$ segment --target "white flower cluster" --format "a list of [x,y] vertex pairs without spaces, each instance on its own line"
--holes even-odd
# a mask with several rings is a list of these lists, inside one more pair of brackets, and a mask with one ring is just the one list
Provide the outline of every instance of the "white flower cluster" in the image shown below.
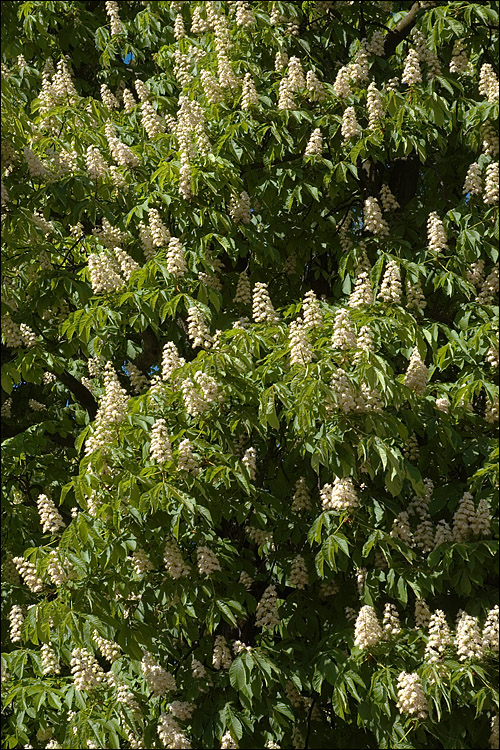
[[120,656],[121,648],[116,642],[107,639],[100,636],[97,630],[93,630],[93,640],[104,658],[111,663],[117,660]]
[[485,178],[485,185],[483,199],[486,204],[492,204],[497,205],[499,201],[499,164],[498,161],[489,164],[486,169]]
[[371,196],[366,199],[364,203],[364,209],[363,213],[364,223],[364,228],[372,233],[377,236],[382,237],[389,235],[389,227],[382,215],[379,203],[375,197]]
[[178,719],[182,721],[187,721],[191,718],[194,711],[196,707],[193,703],[182,701],[174,701],[168,705],[169,711]]
[[420,278],[415,282],[410,281],[407,277],[406,284],[406,306],[409,310],[413,309],[422,313],[427,304],[421,285]]
[[245,588],[246,590],[250,590],[251,586],[252,586],[253,580],[249,574],[244,571],[243,570],[240,574],[239,581]]
[[54,534],[66,526],[60,514],[56,508],[52,500],[48,498],[45,494],[40,494],[37,501],[37,506],[43,533],[49,533]]
[[150,91],[142,80],[136,79],[134,83],[135,88],[138,96],[141,102],[147,101],[150,97]]
[[441,66],[436,52],[428,47],[426,38],[421,31],[414,27],[412,30],[411,34],[415,49],[418,55],[419,60],[427,65],[428,78],[432,78],[442,73]]
[[387,637],[398,635],[401,631],[401,626],[398,612],[394,604],[390,603],[386,603],[384,610],[382,624],[382,628]]
[[56,586],[63,585],[68,579],[68,573],[71,573],[71,567],[66,560],[65,569],[64,569],[59,559],[58,551],[55,549],[50,552],[49,556],[49,560],[47,568],[47,572],[52,583]]
[[438,216],[436,212],[430,212],[427,223],[428,245],[428,249],[433,252],[439,253],[448,249],[446,232],[442,221]]
[[280,82],[279,87],[277,108],[280,110],[292,110],[296,109],[295,99],[292,86],[288,77],[286,75]]
[[217,80],[211,72],[207,70],[202,70],[200,76],[201,81],[206,98],[209,104],[217,104],[223,101],[224,93]]
[[358,405],[358,403],[354,389],[345,371],[341,368],[337,368],[332,377],[330,385],[337,407],[341,409],[345,414],[356,409]]
[[22,323],[19,326],[19,332],[22,342],[26,347],[30,347],[35,345],[37,341],[36,333],[35,335],[34,331],[26,324]]
[[44,586],[43,582],[37,574],[35,565],[23,557],[14,557],[13,562],[22,578],[26,586],[32,591],[36,593],[42,590]]
[[254,526],[246,525],[245,528],[245,532],[249,538],[251,542],[260,546],[269,543],[273,546],[273,540],[272,533],[269,532]]
[[350,106],[344,110],[342,122],[341,131],[343,137],[346,141],[360,135],[361,133],[361,129],[357,120],[354,107]]
[[417,599],[415,603],[414,611],[415,627],[418,628],[428,628],[431,616],[430,610],[425,600]]
[[241,105],[241,109],[246,111],[258,105],[258,97],[254,81],[250,73],[246,73],[244,77],[243,83]]
[[200,575],[209,576],[216,571],[222,571],[216,555],[208,546],[199,546],[197,549],[197,562]]
[[212,665],[216,670],[227,669],[231,666],[232,660],[231,653],[226,638],[220,634],[215,637],[212,659]]
[[332,338],[332,346],[337,349],[348,350],[354,348],[356,345],[356,338],[349,311],[347,308],[341,308],[336,312],[334,322]]
[[343,510],[358,507],[359,501],[352,481],[349,477],[345,478],[336,477],[333,484],[325,484],[320,492],[320,497],[322,504],[323,510]]
[[188,336],[192,343],[192,348],[201,347],[207,349],[211,347],[213,343],[213,339],[203,314],[198,306],[192,305],[188,310],[187,325],[188,323]]
[[50,645],[46,644],[42,644],[41,649],[41,657],[42,673],[43,675],[52,674],[59,674],[61,670],[59,661],[56,654]]
[[285,50],[281,49],[275,54],[275,61],[274,65],[277,72],[281,70],[288,65],[288,61],[289,59],[287,54]]
[[369,130],[376,130],[383,118],[385,113],[382,101],[382,97],[380,92],[377,88],[375,83],[371,82],[368,87],[367,94],[367,107],[369,120],[368,125]]
[[135,364],[131,362],[127,362],[126,366],[127,374],[131,382],[132,388],[135,393],[139,394],[144,391],[148,384],[148,379],[142,372]]
[[477,162],[473,162],[469,167],[467,172],[462,191],[464,195],[471,194],[481,194],[482,190],[482,185],[481,168]]
[[246,191],[242,191],[238,197],[232,195],[230,202],[230,214],[231,218],[234,223],[240,223],[248,224],[251,219],[251,208],[250,197]]
[[301,555],[297,555],[292,561],[289,577],[289,582],[291,586],[294,586],[299,589],[304,589],[309,583],[309,578],[306,564],[304,559]]
[[246,450],[244,455],[242,459],[243,464],[247,470],[250,477],[251,481],[255,481],[256,477],[256,452],[255,448],[251,447]]
[[350,72],[348,67],[341,67],[338,72],[334,84],[334,90],[336,95],[340,97],[345,98],[349,97],[351,90],[351,79]]
[[356,341],[356,352],[353,359],[353,364],[358,364],[367,359],[367,354],[372,353],[375,351],[373,339],[371,332],[368,326],[362,326],[358,334]]
[[27,145],[23,150],[23,154],[27,165],[30,177],[42,180],[49,178],[49,171]]
[[429,634],[423,658],[433,663],[442,660],[447,646],[452,644],[451,633],[443,611],[438,609],[431,615],[428,626],[429,630]]
[[456,510],[453,517],[453,537],[454,541],[459,542],[467,541],[473,538],[489,536],[491,532],[489,507],[486,499],[481,499],[476,510],[472,494],[466,491],[462,497]]
[[191,664],[191,668],[192,674],[195,679],[203,679],[207,677],[207,673],[205,668],[203,664],[197,659],[193,658]]
[[123,103],[125,111],[127,114],[131,113],[136,105],[136,101],[134,96],[132,92],[127,88],[125,88],[122,93]]
[[24,620],[24,617],[21,606],[16,604],[11,607],[8,617],[10,624],[10,629],[9,633],[10,639],[12,643],[19,642],[21,641],[21,631]]
[[499,289],[499,266],[497,262],[482,284],[481,289],[476,298],[476,302],[479,304],[491,304]]
[[364,305],[372,305],[374,300],[373,296],[373,292],[368,272],[364,271],[360,271],[357,276],[353,290],[348,299],[348,306],[352,308],[360,307]]
[[142,575],[151,570],[153,570],[153,566],[154,567],[144,551],[140,548],[137,548],[131,557],[131,561],[134,568],[134,572],[138,575]]
[[320,102],[324,100],[326,95],[324,87],[321,81],[319,80],[314,72],[310,70],[306,75],[306,89],[307,87],[309,101],[314,102]]
[[478,87],[480,94],[487,97],[488,101],[497,101],[499,97],[499,83],[498,78],[492,66],[488,63],[484,63],[481,67],[480,71]]
[[74,681],[75,687],[79,690],[88,690],[99,687],[105,680],[105,675],[102,669],[92,654],[86,648],[77,648],[72,651],[70,662],[71,671]]
[[254,286],[252,304],[252,315],[255,322],[259,323],[266,322],[272,324],[276,324],[279,319],[271,301],[266,283],[258,282]]
[[400,713],[407,714],[422,720],[426,719],[428,714],[427,703],[420,679],[417,673],[407,673],[403,671],[399,674],[397,685],[398,694],[397,707]]
[[[149,138],[152,138],[160,134],[165,132],[165,123],[161,117],[158,114],[150,102],[146,100],[142,102],[140,107],[141,115],[141,122]],[[128,107],[132,106],[132,102],[129,101]],[[133,106],[135,104],[135,100],[133,100]]]
[[455,637],[455,641],[458,655],[460,661],[471,660],[481,660],[483,656],[483,642],[478,618],[471,616],[463,611],[458,620]]
[[482,632],[482,643],[483,649],[487,650],[489,649],[497,653],[499,650],[499,606],[495,605],[488,613]]
[[190,750],[191,746],[190,742],[185,733],[171,714],[167,714],[161,713],[159,723],[157,729],[158,735],[163,747],[170,749]]
[[411,86],[417,83],[422,83],[422,77],[420,67],[419,55],[414,48],[411,47],[405,60],[404,68],[402,78],[401,77],[402,82]]
[[173,372],[178,368],[185,364],[184,358],[180,357],[177,348],[173,342],[168,342],[163,346],[162,361],[162,380],[168,381],[171,377]]
[[146,680],[147,686],[152,692],[154,696],[159,696],[163,695],[168,691],[175,691],[177,688],[174,676],[163,668],[158,663],[149,652],[145,652],[141,662],[141,670]]
[[34,411],[42,411],[46,408],[45,405],[33,399],[29,399],[28,404],[30,409]]
[[369,605],[365,605],[360,610],[355,623],[354,640],[354,644],[360,648],[365,649],[375,645],[383,638],[383,632],[375,611],[373,607]]
[[171,578],[175,580],[181,577],[188,576],[191,569],[189,565],[185,563],[179,546],[175,539],[171,538],[166,541],[163,558],[166,569]]
[[191,441],[185,437],[179,444],[177,460],[177,467],[179,471],[183,471],[190,472],[195,475],[199,473],[200,469],[197,461],[193,453],[193,447]]
[[323,139],[320,127],[313,130],[306,147],[304,154],[304,156],[308,156],[317,155],[321,156],[323,149]]
[[[135,719],[140,718],[141,710],[139,705],[136,701],[132,692],[126,684],[117,684],[116,699],[117,703],[130,709]],[[117,681],[114,673],[109,672],[108,675],[113,675],[114,681]]]
[[428,374],[428,369],[421,357],[417,346],[415,347],[412,352],[407,370],[405,374],[404,384],[418,395],[423,395],[426,389]]
[[388,185],[385,182],[380,189],[380,198],[382,206],[384,212],[388,212],[396,210],[400,207],[400,205],[393,194]]
[[4,314],[1,319],[1,330],[6,346],[10,348],[17,348],[23,344],[19,325],[13,321],[9,314]]
[[179,13],[177,13],[174,23],[174,39],[177,41],[182,38],[186,35],[184,23],[182,15]]
[[314,291],[310,290],[305,296],[302,303],[302,310],[304,325],[305,329],[309,329],[321,326],[323,322],[323,317],[317,297]]
[[257,627],[272,629],[275,626],[280,625],[280,620],[277,605],[277,594],[275,586],[271,584],[265,590],[257,606],[255,623]]
[[395,304],[401,304],[401,298],[402,292],[400,271],[397,263],[392,259],[388,261],[385,273],[382,282],[380,290],[377,297],[383,301]]
[[107,122],[105,126],[105,133],[109,148],[113,159],[121,166],[134,168],[140,164],[140,161],[136,154],[125,144],[116,137],[115,132],[115,127],[111,122]]
[[108,292],[119,291],[124,286],[125,280],[117,273],[116,259],[107,252],[103,252],[99,254],[90,254],[88,258],[88,267],[92,291],[96,294],[103,292]]
[[470,63],[465,48],[465,39],[457,39],[454,43],[449,68],[450,73],[455,73],[462,74],[468,72],[470,69]]
[[94,433],[87,438],[85,448],[86,456],[99,448],[108,446],[113,441],[113,427],[117,427],[124,420],[126,415],[128,398],[126,392],[120,384],[111,362],[107,362],[105,366],[104,381],[105,392],[100,402],[94,425]]
[[9,397],[2,403],[0,413],[2,418],[10,418],[11,416],[12,398]]
[[313,358],[313,350],[311,344],[308,339],[306,327],[300,319],[290,322],[289,335],[290,357],[290,363],[293,367],[294,364],[304,365],[310,363]]
[[220,746],[221,750],[238,750],[239,746],[235,739],[234,739],[229,731],[226,731],[221,738],[221,742]]
[[311,510],[312,506],[311,498],[308,491],[305,478],[300,476],[295,485],[295,491],[292,499],[291,510],[294,512],[300,512],[308,510]]
[[250,305],[252,302],[252,292],[249,278],[245,270],[239,274],[234,299],[235,304]]
[[100,88],[101,98],[105,106],[109,109],[119,109],[119,103],[117,99],[106,84],[102,84]]

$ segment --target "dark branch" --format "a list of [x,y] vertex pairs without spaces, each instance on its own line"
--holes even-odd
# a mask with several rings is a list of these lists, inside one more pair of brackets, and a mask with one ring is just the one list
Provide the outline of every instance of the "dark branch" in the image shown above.
[[416,18],[419,11],[425,7],[426,3],[415,1],[408,12],[394,28],[390,30],[385,39],[384,48],[385,57],[392,55],[400,42],[407,37],[414,26],[416,22]]
[[53,373],[71,392],[77,400],[86,410],[91,418],[91,419],[95,419],[97,412],[98,404],[89,390],[72,375],[65,371],[62,373]]

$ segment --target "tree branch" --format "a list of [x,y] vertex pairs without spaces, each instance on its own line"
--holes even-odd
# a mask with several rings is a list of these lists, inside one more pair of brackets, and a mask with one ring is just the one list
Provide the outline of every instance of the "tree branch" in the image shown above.
[[68,388],[78,401],[86,410],[88,412],[91,419],[95,419],[97,413],[98,405],[90,391],[72,375],[65,371],[61,373],[53,372],[54,375]]
[[419,11],[424,8],[426,4],[423,2],[415,1],[408,12],[399,22],[394,28],[390,30],[386,36],[384,46],[384,53],[386,57],[392,55],[400,42],[407,37],[414,26],[416,22],[416,18]]

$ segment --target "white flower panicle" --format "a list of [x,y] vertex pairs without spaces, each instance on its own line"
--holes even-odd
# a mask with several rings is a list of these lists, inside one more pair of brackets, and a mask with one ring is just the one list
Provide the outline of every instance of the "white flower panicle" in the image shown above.
[[210,333],[209,329],[202,312],[199,307],[194,305],[189,308],[187,320],[188,328],[188,336],[192,343],[193,348],[199,347],[207,349],[211,347],[213,343],[213,338]]
[[376,130],[383,118],[385,113],[380,92],[377,88],[375,83],[371,81],[367,91],[367,107],[369,120],[368,125],[369,130]]
[[241,108],[246,111],[258,105],[258,97],[256,88],[252,77],[250,73],[246,73],[244,77],[243,83],[241,104]]
[[127,374],[130,379],[133,391],[138,394],[144,391],[147,386],[149,382],[148,379],[142,372],[135,364],[131,362],[127,362],[126,366]]
[[217,104],[223,101],[224,97],[224,93],[218,81],[210,71],[202,70],[200,76],[201,81],[206,98],[209,104]]
[[462,191],[464,195],[470,194],[473,195],[482,193],[482,183],[481,168],[476,161],[469,166],[464,183]]
[[331,384],[332,393],[334,396],[337,406],[345,413],[349,412],[356,409],[357,405],[356,395],[352,385],[345,371],[341,368],[337,368],[332,377]]
[[177,41],[182,38],[186,35],[184,23],[182,15],[179,13],[177,13],[174,23],[174,39]]
[[373,293],[368,272],[364,271],[360,271],[357,276],[353,291],[350,295],[347,303],[349,307],[354,308],[360,307],[364,305],[372,305],[374,300]]
[[251,10],[251,3],[238,0],[235,3],[236,12],[235,15],[235,21],[237,26],[242,27],[249,27],[255,24],[255,19]]
[[358,364],[366,359],[366,354],[375,352],[373,338],[371,332],[368,326],[363,326],[360,330],[357,337],[355,347],[356,345],[356,352],[353,361],[354,364]]
[[222,571],[216,555],[208,546],[199,546],[197,549],[197,562],[200,575],[209,576],[216,571]]
[[356,345],[356,336],[353,328],[349,310],[346,308],[341,308],[336,312],[334,322],[332,338],[332,346],[337,349],[348,350],[354,348]]
[[106,12],[110,20],[110,27],[111,35],[117,35],[123,33],[123,26],[120,19],[118,10],[119,4],[116,0],[106,0],[105,4]]
[[93,630],[93,640],[104,658],[108,661],[112,663],[118,659],[122,648],[115,642],[100,636],[97,630]]
[[225,637],[221,635],[217,635],[215,638],[212,659],[212,665],[216,670],[227,669],[231,666],[232,660],[231,652]]
[[257,282],[254,287],[253,291],[252,308],[252,315],[255,322],[259,323],[266,322],[272,324],[277,323],[279,319],[271,301],[266,283]]
[[398,635],[401,631],[401,626],[398,612],[394,604],[390,603],[385,603],[382,624],[382,628],[387,637]]
[[270,629],[280,624],[280,620],[277,605],[277,594],[275,586],[271,584],[265,590],[257,606],[256,615],[256,626],[258,627]]
[[242,459],[242,462],[249,474],[251,481],[255,481],[256,477],[256,452],[255,448],[251,447],[246,450],[244,455]]
[[323,322],[323,317],[317,297],[313,290],[311,290],[305,294],[302,304],[303,324],[306,329],[310,329],[321,326]]
[[253,580],[249,574],[244,571],[243,570],[240,574],[239,581],[245,588],[246,590],[250,590],[251,586],[252,586]]
[[196,706],[192,703],[184,701],[174,701],[168,704],[169,711],[178,719],[182,721],[187,721],[191,718]]
[[437,662],[442,660],[447,646],[451,645],[452,641],[451,634],[444,612],[438,609],[431,615],[428,626],[429,630],[429,635],[424,654],[424,659],[430,662]]
[[202,679],[206,678],[207,674],[206,670],[203,664],[197,659],[193,658],[191,662],[191,670],[192,674],[195,679]]
[[167,540],[165,545],[163,558],[166,569],[171,578],[175,580],[189,575],[191,569],[189,565],[186,564],[182,556],[178,543],[173,538]]
[[162,361],[162,380],[169,381],[174,371],[186,363],[185,362],[184,358],[180,357],[176,345],[172,342],[168,342],[163,346]]
[[230,202],[230,215],[233,222],[247,224],[251,221],[251,206],[250,197],[246,191],[242,191],[239,196],[232,196]]
[[388,212],[396,210],[400,207],[400,205],[391,191],[388,185],[385,182],[380,189],[380,198],[382,205],[383,211],[387,213]]
[[306,481],[304,477],[300,477],[295,484],[295,491],[292,499],[291,510],[294,512],[301,512],[311,510],[312,506],[311,498],[308,491]]
[[99,448],[108,446],[113,438],[112,428],[118,426],[126,417],[128,397],[126,392],[122,387],[114,370],[111,362],[107,362],[105,366],[104,380],[105,392],[100,402],[94,425],[94,432],[91,436],[87,438],[85,448],[86,456]]
[[100,92],[102,101],[105,106],[109,109],[119,109],[119,103],[117,99],[106,84],[102,84],[100,88]]
[[366,199],[364,203],[364,209],[363,213],[364,223],[364,228],[377,236],[383,237],[389,235],[389,227],[382,215],[379,203],[375,197],[371,196]]
[[23,154],[28,168],[29,175],[33,178],[43,180],[49,178],[49,172],[47,169],[27,145],[23,150]]
[[320,102],[324,100],[326,95],[324,87],[321,81],[317,78],[316,74],[312,71],[308,71],[306,75],[306,86],[308,94],[308,97],[311,102]]
[[299,589],[304,589],[309,584],[309,580],[306,563],[304,559],[301,555],[297,555],[293,560],[291,566],[289,578],[289,584]]
[[147,101],[150,97],[150,91],[141,79],[135,79],[134,85],[137,94],[141,102]]
[[366,46],[367,52],[373,55],[383,57],[385,53],[384,47],[385,41],[385,35],[382,30],[376,29],[373,33],[368,42]]
[[482,632],[482,645],[484,650],[491,650],[498,653],[499,649],[499,606],[495,605],[492,609],[489,610]]
[[288,66],[288,79],[291,91],[295,91],[305,88],[306,83],[302,66],[300,59],[297,57],[293,56],[289,59]]
[[164,224],[157,209],[150,208],[148,214],[149,228],[153,242],[153,247],[164,247],[168,245],[171,236],[169,231]]
[[71,571],[71,568],[67,562],[64,569],[59,559],[58,552],[57,550],[53,550],[49,555],[49,560],[47,568],[47,572],[52,583],[56,586],[64,585],[68,579],[68,575]]
[[499,266],[497,262],[482,284],[480,291],[476,298],[476,302],[479,304],[491,304],[498,293],[499,287]]
[[430,212],[427,223],[428,245],[428,249],[432,252],[440,253],[440,252],[448,250],[447,237],[442,220],[438,216],[436,212]]
[[294,364],[304,365],[310,363],[313,358],[313,352],[312,347],[307,337],[307,331],[301,319],[290,322],[289,334],[290,356],[290,363],[293,367]]
[[458,655],[460,661],[473,660],[482,660],[484,651],[482,637],[478,619],[463,612],[458,620],[455,637],[455,641]]
[[292,110],[296,109],[295,99],[294,98],[293,89],[287,76],[285,76],[280,82],[279,86],[277,108],[280,110]]
[[200,470],[198,463],[193,453],[193,447],[191,441],[186,438],[181,441],[179,445],[177,460],[177,467],[179,471],[185,471],[197,475]]
[[483,197],[484,203],[497,205],[499,201],[499,162],[494,162],[487,165],[485,176],[485,184]]
[[56,654],[50,645],[46,644],[42,644],[41,649],[41,655],[42,673],[43,675],[52,674],[59,674],[61,670],[59,661]]
[[423,312],[427,304],[419,278],[416,282],[413,282],[408,279],[406,281],[406,305],[407,309],[413,309],[419,312]]
[[333,484],[325,484],[320,492],[320,497],[322,504],[323,510],[344,510],[358,507],[359,501],[351,478],[342,478],[336,477]]
[[402,714],[407,714],[418,719],[425,720],[428,715],[427,703],[420,678],[417,673],[407,673],[403,671],[399,674],[397,684],[398,696],[397,705],[398,711]]
[[124,279],[116,272],[113,261],[106,252],[98,254],[92,254],[88,256],[88,268],[92,290],[94,294],[98,294],[102,292],[108,292],[119,291],[124,285]]
[[341,67],[338,72],[334,84],[334,90],[336,95],[342,98],[346,98],[350,96],[351,90],[351,78],[350,73],[348,67]]
[[140,108],[141,114],[141,122],[149,138],[153,138],[156,136],[165,132],[165,123],[156,111],[151,103],[150,101],[142,101]]
[[422,78],[420,66],[419,56],[414,48],[411,47],[405,60],[403,73],[401,81],[411,86],[417,83],[422,83]]
[[21,631],[24,620],[22,609],[19,605],[13,605],[10,610],[8,616],[10,624],[10,629],[9,633],[10,639],[12,643],[19,642],[21,641]]
[[412,351],[404,382],[406,386],[418,395],[423,395],[427,386],[428,370],[421,357],[417,346]]
[[308,156],[317,155],[321,156],[323,148],[323,139],[320,128],[315,128],[312,133],[307,144],[304,154],[304,156]]
[[18,572],[26,586],[32,591],[36,593],[44,589],[44,585],[37,573],[34,564],[22,557],[14,557],[13,562]]
[[401,298],[402,292],[400,271],[397,263],[393,260],[389,260],[386,269],[382,282],[380,290],[377,297],[383,301],[395,304],[401,304]]
[[75,687],[79,690],[90,690],[99,687],[105,680],[105,674],[93,655],[85,648],[77,648],[72,651],[70,662],[71,671],[74,681]]
[[177,688],[174,676],[163,668],[158,663],[149,652],[145,652],[141,662],[141,670],[146,680],[147,686],[152,692],[154,696],[159,696],[163,695],[167,692],[174,692]]
[[441,519],[438,523],[436,527],[434,539],[434,548],[436,548],[442,544],[453,541],[453,533],[451,528],[447,521]]
[[235,304],[250,305],[252,302],[252,291],[250,281],[245,270],[239,274],[234,299]]
[[221,750],[238,750],[239,746],[235,739],[234,739],[229,731],[226,731],[221,738],[221,742],[220,746]]
[[134,570],[137,575],[143,575],[149,571],[154,569],[154,567],[144,551],[141,548],[137,548],[133,554],[131,560]]
[[488,101],[497,101],[499,97],[499,83],[498,78],[493,68],[489,63],[486,63],[481,66],[479,78],[478,89],[480,94],[487,97]]
[[360,135],[361,133],[361,129],[357,120],[354,107],[350,106],[344,110],[342,122],[341,131],[343,137],[346,141]]
[[167,256],[167,271],[175,277],[183,276],[188,270],[186,262],[184,250],[182,244],[179,239],[175,237],[171,237],[169,241]]
[[130,280],[132,273],[140,268],[139,264],[132,258],[129,254],[119,247],[114,247],[113,252],[117,260],[121,270],[121,272],[126,281]]
[[355,623],[354,640],[354,644],[360,648],[365,649],[376,645],[383,637],[383,632],[375,611],[373,607],[369,605],[365,605],[360,610]]
[[122,95],[124,108],[127,114],[131,113],[136,104],[137,103],[133,94],[128,88],[124,88]]
[[139,165],[140,161],[134,152],[125,144],[118,139],[115,135],[115,126],[109,121],[105,126],[105,132],[111,154],[113,158],[121,166],[125,166],[135,167]]
[[416,628],[420,628],[424,629],[428,628],[431,616],[430,610],[425,600],[417,599],[415,603],[414,611],[414,615],[415,623]]
[[460,74],[465,73],[470,69],[470,63],[465,50],[465,39],[457,39],[454,43],[449,68],[450,73],[456,73]]
[[446,397],[436,398],[435,404],[437,409],[445,413],[449,413],[450,407],[451,405],[449,400]]

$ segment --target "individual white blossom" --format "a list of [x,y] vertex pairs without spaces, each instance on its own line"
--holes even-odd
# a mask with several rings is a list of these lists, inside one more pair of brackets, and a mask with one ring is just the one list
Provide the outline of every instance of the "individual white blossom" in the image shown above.
[[364,209],[363,213],[364,223],[364,228],[377,236],[383,237],[389,235],[389,227],[382,215],[379,203],[375,197],[371,196],[366,199],[364,203]]
[[182,577],[188,576],[191,570],[190,566],[186,564],[183,558],[178,544],[175,539],[171,538],[166,541],[164,552],[164,564],[169,575],[175,580]]
[[159,696],[164,695],[167,691],[172,692],[176,690],[176,684],[174,676],[163,668],[158,663],[149,652],[145,652],[141,662],[141,670],[146,680],[148,687],[152,692],[154,696]]
[[403,73],[401,81],[411,86],[417,83],[421,83],[422,81],[419,58],[418,53],[411,47],[405,60]]
[[355,623],[354,640],[354,644],[360,648],[365,649],[376,645],[383,637],[383,632],[375,611],[373,607],[369,605],[365,605],[360,610]]
[[266,283],[257,282],[254,287],[253,291],[252,310],[253,319],[258,323],[266,322],[272,324],[277,323],[279,318],[272,304]]
[[427,223],[428,247],[430,251],[438,253],[448,250],[447,237],[442,220],[438,216],[436,212],[430,212]]
[[423,395],[426,389],[428,374],[428,369],[421,357],[417,346],[412,351],[404,382],[406,386],[418,395]]
[[256,626],[262,628],[271,629],[275,626],[280,624],[280,620],[277,605],[277,594],[275,586],[271,584],[265,590],[257,606],[256,615]]
[[354,107],[350,106],[344,110],[341,129],[342,136],[346,141],[360,135],[361,133],[361,129],[357,120]]
[[407,673],[403,671],[399,674],[397,685],[398,696],[397,705],[398,711],[402,714],[407,714],[418,719],[425,720],[428,715],[427,703],[420,678],[417,673]]

